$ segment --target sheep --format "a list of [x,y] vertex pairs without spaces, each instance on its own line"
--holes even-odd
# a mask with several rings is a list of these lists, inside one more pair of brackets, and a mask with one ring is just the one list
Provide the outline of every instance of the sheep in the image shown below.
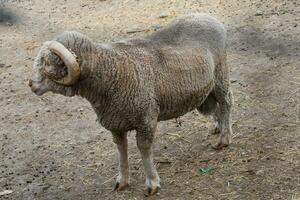
[[119,173],[116,179],[115,190],[120,191],[125,189],[129,184],[129,172],[127,148],[127,132],[135,129],[137,146],[141,154],[146,176],[146,186],[150,195],[157,193],[160,188],[160,178],[153,162],[152,148],[157,122],[179,117],[195,109],[205,115],[212,115],[215,122],[214,132],[219,134],[217,143],[212,146],[219,149],[228,146],[231,141],[232,130],[231,125],[231,112],[233,100],[229,79],[229,69],[226,63],[226,31],[223,25],[216,19],[206,14],[196,13],[180,17],[167,26],[145,37],[109,43],[95,43],[86,36],[74,31],[65,32],[50,41],[45,42],[41,48],[34,62],[32,79],[28,83],[35,95],[41,95],[49,91],[67,96],[78,95],[88,100],[91,104],[101,125],[111,132],[119,154]]

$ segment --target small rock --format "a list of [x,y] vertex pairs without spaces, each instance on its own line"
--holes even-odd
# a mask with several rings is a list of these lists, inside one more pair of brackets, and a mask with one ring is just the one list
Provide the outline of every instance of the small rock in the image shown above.
[[266,145],[263,147],[267,149],[272,149],[273,147],[274,146]]
[[153,26],[149,27],[155,31],[161,28],[163,28],[159,25],[151,25]]
[[262,16],[263,14],[264,13],[260,10],[256,10],[258,11],[255,13],[255,16]]
[[14,191],[10,190],[5,190],[1,192],[0,191],[0,196],[4,196],[5,195],[10,194]]
[[231,79],[230,81],[231,83],[235,83],[239,80],[235,79]]
[[256,173],[256,175],[263,175],[264,171],[262,170],[258,170]]
[[167,13],[162,13],[157,17],[160,18],[165,18],[169,16]]

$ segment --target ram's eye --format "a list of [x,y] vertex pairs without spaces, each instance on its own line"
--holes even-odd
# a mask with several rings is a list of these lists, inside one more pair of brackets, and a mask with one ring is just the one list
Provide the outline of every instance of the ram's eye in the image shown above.
[[64,64],[60,69],[59,72],[62,77],[66,76],[68,73],[67,72],[67,68]]
[[43,58],[42,61],[43,65],[49,66],[50,64],[50,62],[46,59]]

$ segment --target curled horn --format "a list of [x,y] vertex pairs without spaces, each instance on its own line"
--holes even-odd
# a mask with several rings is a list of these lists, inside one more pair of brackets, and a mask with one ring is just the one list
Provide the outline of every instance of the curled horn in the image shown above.
[[76,60],[75,56],[62,44],[56,41],[49,41],[44,44],[48,45],[49,50],[54,53],[61,58],[64,63],[67,67],[67,70],[68,74],[64,77],[60,79],[56,79],[49,77],[50,78],[54,81],[60,84],[65,85],[72,85],[77,82],[80,76],[80,68],[78,63]]

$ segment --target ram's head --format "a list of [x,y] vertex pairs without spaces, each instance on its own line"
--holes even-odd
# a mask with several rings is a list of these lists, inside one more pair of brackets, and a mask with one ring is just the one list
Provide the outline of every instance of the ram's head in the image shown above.
[[35,94],[40,96],[46,92],[51,91],[55,93],[59,93],[68,96],[74,95],[72,90],[72,86],[77,82],[80,76],[80,68],[75,55],[72,51],[67,49],[63,44],[57,41],[48,41],[43,44],[35,60],[33,67],[32,77],[29,81],[29,85],[31,89]]

